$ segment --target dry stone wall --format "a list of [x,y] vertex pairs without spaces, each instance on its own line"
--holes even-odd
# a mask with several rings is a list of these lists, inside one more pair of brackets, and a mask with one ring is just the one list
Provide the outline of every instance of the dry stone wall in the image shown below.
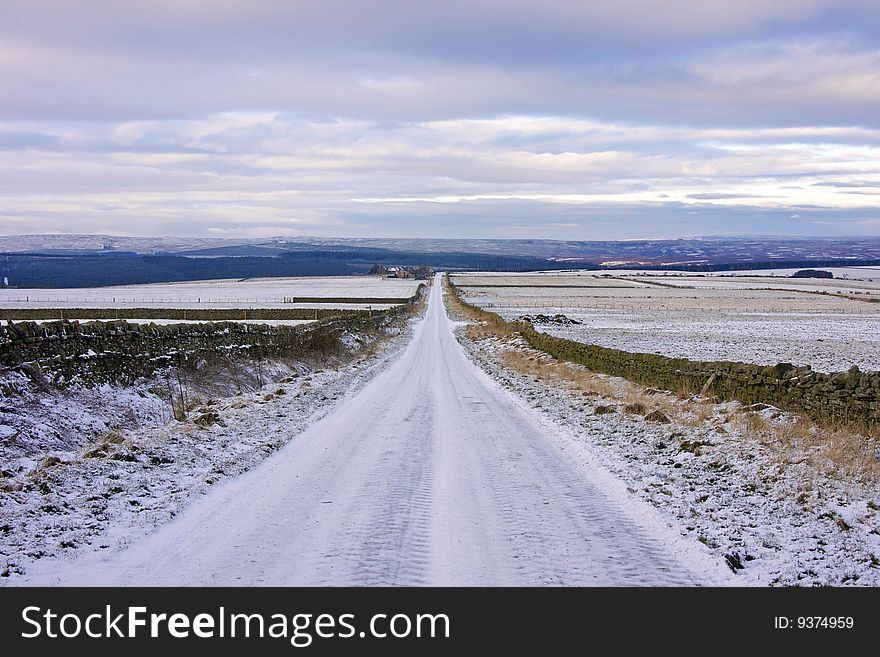
[[[656,354],[636,353],[577,342],[539,332],[528,322],[508,322],[499,315],[468,303],[459,297],[459,301],[489,321],[512,327],[519,331],[530,346],[563,360],[580,364],[593,371],[621,377],[650,386],[676,391],[681,389],[713,395],[721,399],[770,404],[786,410],[802,412],[814,418],[880,424],[880,372],[862,372],[855,366],[848,371],[828,374],[815,372],[808,366],[799,367],[786,363],[770,366],[736,362],[701,361],[668,357]],[[450,281],[450,289],[458,296],[458,291]]]
[[380,328],[398,314],[408,311],[423,292],[424,285],[407,303],[384,311],[338,313],[328,319],[298,326],[273,326],[264,324],[224,321],[193,324],[133,324],[124,320],[80,322],[76,320],[62,320],[51,322],[8,322],[0,327],[0,367],[36,369],[53,382],[63,385],[76,380],[90,386],[112,381],[129,381],[149,376],[159,369],[176,364],[192,356],[212,354],[258,358],[295,357],[306,352],[315,353],[331,347],[340,334]]

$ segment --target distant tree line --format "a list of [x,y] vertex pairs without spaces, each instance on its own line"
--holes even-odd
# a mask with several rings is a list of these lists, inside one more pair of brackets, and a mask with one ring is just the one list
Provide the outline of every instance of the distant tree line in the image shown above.
[[806,269],[804,270],[799,270],[791,275],[792,278],[817,278],[830,279],[834,278],[832,272],[812,269]]
[[3,276],[7,278],[10,286],[20,287],[68,288],[199,280],[219,278],[239,278],[318,275],[329,276],[363,273],[369,268],[335,260],[314,258],[305,260],[265,257],[236,257],[194,258],[160,255],[136,255],[127,257],[95,255],[79,256],[12,255],[3,258]]
[[[412,253],[369,249],[283,252],[280,256],[248,256],[190,257],[177,255],[99,254],[77,255],[37,254],[0,254],[3,274],[11,287],[67,288],[217,279],[296,276],[329,276],[365,274],[375,265],[400,266],[424,276],[432,269],[491,271],[531,271],[541,269],[560,269],[559,263],[538,258],[476,254]],[[583,266],[595,267],[590,262]]]

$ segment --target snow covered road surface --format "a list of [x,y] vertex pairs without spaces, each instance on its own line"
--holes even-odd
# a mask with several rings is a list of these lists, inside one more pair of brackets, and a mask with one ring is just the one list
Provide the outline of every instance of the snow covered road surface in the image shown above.
[[724,579],[700,553],[659,522],[603,474],[566,450],[566,443],[468,360],[454,336],[443,305],[439,277],[432,289],[428,311],[403,355],[370,383],[251,472],[219,486],[152,535],[116,554],[94,553],[69,562],[42,563],[26,578],[30,584],[95,585],[688,585]]

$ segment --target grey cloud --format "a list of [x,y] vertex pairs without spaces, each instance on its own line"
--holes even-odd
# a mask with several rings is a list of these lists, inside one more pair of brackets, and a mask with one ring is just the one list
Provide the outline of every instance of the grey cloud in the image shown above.
[[[143,3],[135,14],[127,3],[18,3],[0,29],[0,115],[20,119],[29,117],[107,119],[191,117],[220,111],[267,109],[294,111],[316,116],[360,116],[374,120],[415,120],[522,113],[587,115],[680,123],[746,125],[808,123],[876,125],[876,99],[869,89],[878,67],[878,38],[870,29],[880,16],[876,2],[791,0],[773,2],[704,0],[698,12],[684,2],[506,2],[503,9],[489,2],[324,2]],[[861,78],[863,99],[846,90]]]
[[876,199],[857,188],[880,186],[880,4],[866,0],[704,0],[696,12],[691,4],[670,0],[575,0],[490,2],[318,1],[159,0],[137,4],[103,1],[62,3],[34,0],[7,5],[0,28],[0,207],[0,229],[58,230],[74,224],[79,232],[264,233],[445,233],[571,237],[695,234],[726,229],[792,231],[791,214],[803,216],[796,228],[822,231],[878,230]]
[[58,146],[59,142],[58,138],[54,135],[48,134],[41,132],[22,130],[6,130],[0,129],[0,150],[52,149]]
[[850,181],[826,181],[813,183],[813,186],[820,187],[845,188],[880,188],[880,180],[869,181],[863,180],[854,180]]
[[713,192],[711,193],[699,193],[687,194],[688,198],[698,200],[714,200],[735,199],[756,198],[763,197],[763,195],[749,195],[743,194],[721,193]]

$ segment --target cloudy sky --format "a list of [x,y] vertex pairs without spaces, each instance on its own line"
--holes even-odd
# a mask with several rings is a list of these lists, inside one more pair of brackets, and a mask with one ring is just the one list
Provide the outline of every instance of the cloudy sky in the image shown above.
[[0,233],[81,232],[140,235],[254,237],[279,235],[481,237],[592,239],[737,234],[880,235],[880,3],[873,0],[272,0],[0,0]]

